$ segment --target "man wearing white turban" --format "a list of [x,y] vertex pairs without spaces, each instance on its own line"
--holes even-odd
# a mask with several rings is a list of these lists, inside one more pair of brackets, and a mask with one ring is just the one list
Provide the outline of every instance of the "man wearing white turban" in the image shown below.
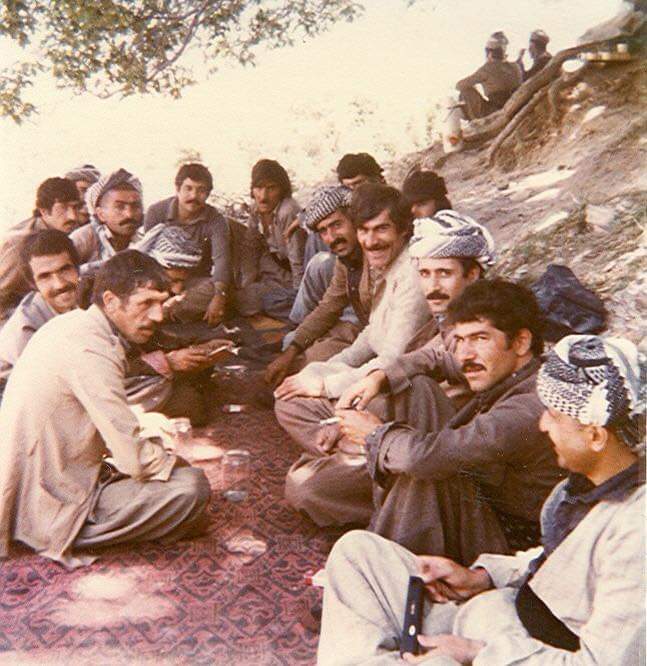
[[70,236],[79,254],[82,275],[91,274],[105,261],[120,251],[127,249],[135,238],[143,220],[142,186],[140,180],[125,169],[121,168],[98,179],[86,192],[85,199],[91,219],[91,223],[76,230]]

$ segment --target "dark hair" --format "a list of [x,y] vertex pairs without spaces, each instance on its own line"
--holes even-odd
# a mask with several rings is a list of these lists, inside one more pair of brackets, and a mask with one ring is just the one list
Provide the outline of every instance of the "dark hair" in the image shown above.
[[451,203],[447,197],[447,190],[445,182],[443,178],[433,171],[414,170],[406,178],[402,186],[402,192],[409,205],[426,201],[432,199],[437,203],[436,210],[452,209]]
[[492,54],[493,58],[496,60],[503,60],[504,58],[504,49],[500,47],[492,48],[490,48],[486,47],[486,54],[488,53]]
[[350,209],[350,218],[355,228],[360,228],[365,222],[374,218],[384,211],[388,211],[389,216],[395,225],[398,233],[411,232],[412,215],[410,209],[399,190],[395,188],[379,183],[364,183],[353,191]]
[[340,160],[337,166],[336,171],[340,182],[344,179],[354,178],[359,175],[363,175],[381,180],[383,169],[377,162],[374,157],[367,153],[360,153],[354,154],[345,154]]
[[37,216],[40,209],[50,211],[56,202],[67,202],[80,201],[79,194],[74,181],[66,178],[53,177],[47,179],[41,183],[37,189],[34,216]]
[[68,235],[61,231],[53,229],[48,229],[31,233],[22,240],[19,252],[22,270],[29,281],[33,284],[33,275],[29,261],[34,257],[58,255],[66,252],[74,266],[78,269],[80,264],[78,253],[75,246],[68,236]]
[[210,193],[213,188],[213,178],[208,168],[201,164],[197,163],[188,163],[181,166],[178,171],[175,178],[175,184],[176,188],[180,188],[183,182],[188,178],[192,180],[206,184]]
[[469,322],[486,319],[497,329],[504,332],[509,343],[513,340],[521,329],[528,329],[532,336],[531,351],[536,357],[541,354],[544,346],[542,332],[542,315],[534,294],[525,287],[511,282],[498,279],[477,281],[466,287],[462,294],[448,304],[447,321],[450,325],[458,323]]
[[470,271],[475,268],[478,270],[479,276],[482,278],[485,272],[482,266],[472,257],[455,257],[461,265],[464,278],[467,277]]
[[277,161],[269,159],[260,159],[253,167],[251,173],[251,186],[250,190],[260,185],[262,182],[267,181],[277,184],[281,190],[281,199],[292,196],[292,187],[290,179],[284,167]]
[[104,263],[99,269],[95,278],[92,297],[93,303],[103,308],[103,293],[109,291],[116,295],[120,300],[125,300],[139,288],[148,287],[160,291],[169,291],[169,280],[162,266],[151,257],[135,250],[125,250],[118,253]]

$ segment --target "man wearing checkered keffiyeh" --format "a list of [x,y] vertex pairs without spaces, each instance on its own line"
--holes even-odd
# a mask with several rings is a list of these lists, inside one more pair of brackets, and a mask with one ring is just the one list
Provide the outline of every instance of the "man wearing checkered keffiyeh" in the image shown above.
[[640,459],[644,438],[644,391],[636,347],[627,340],[592,336],[567,336],[549,354],[538,376],[538,394],[546,408],[540,426],[552,439],[561,463],[572,475],[558,484],[544,504],[542,514],[542,546],[510,556],[482,554],[468,569],[441,557],[415,555],[373,534],[356,531],[343,536],[334,547],[325,566],[327,575],[318,659],[318,665],[396,662],[409,575],[421,576],[433,603],[424,617],[419,642],[430,663],[457,664],[472,663],[476,666],[584,664],[636,664],[644,662],[644,484],[644,472]]
[[[139,227],[143,220],[142,187],[140,180],[125,169],[118,169],[99,178],[86,192],[85,199],[91,218],[90,223],[76,230],[70,236],[76,247],[81,261],[81,275],[92,274],[105,261],[113,256],[119,251],[127,248],[137,239]],[[117,192],[119,201],[114,202],[114,196],[108,199],[108,195]]]

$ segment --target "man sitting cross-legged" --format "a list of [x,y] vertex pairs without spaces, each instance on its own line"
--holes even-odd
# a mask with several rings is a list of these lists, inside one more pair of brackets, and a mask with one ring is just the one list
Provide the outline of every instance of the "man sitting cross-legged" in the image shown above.
[[373,370],[387,367],[403,352],[410,337],[429,317],[423,292],[406,248],[406,242],[410,233],[410,212],[397,189],[378,184],[364,184],[353,192],[350,214],[368,265],[368,291],[371,295],[372,307],[368,323],[351,346],[324,362],[310,363],[299,373],[285,379],[275,392],[276,401],[275,408],[279,422],[306,451],[289,472],[286,488],[287,499],[299,509],[301,504],[290,496],[290,479],[296,470],[304,477],[317,473],[333,480],[335,504],[317,516],[314,510],[308,512],[319,524],[342,523],[367,523],[371,513],[371,485],[365,466],[352,465],[342,453],[327,455],[316,440],[320,413],[330,414],[333,408],[331,400],[338,398],[344,390]]
[[628,340],[587,336],[567,336],[557,344],[540,370],[536,387],[544,410],[539,427],[551,438],[560,466],[570,472],[569,478],[557,485],[542,507],[542,546],[512,555],[482,554],[468,569],[447,558],[427,555],[418,557],[394,543],[367,532],[351,532],[338,541],[328,559],[318,666],[402,663],[398,654],[409,576],[419,575],[427,587],[420,641],[423,654],[404,656],[407,662],[433,665],[470,664],[477,666],[535,665],[644,664],[644,407],[637,350]]
[[448,324],[453,327],[454,358],[475,396],[456,413],[448,396],[434,378],[442,357],[424,349],[410,354],[420,357],[419,373],[409,379],[406,420],[385,423],[369,411],[340,410],[342,434],[356,446],[365,448],[369,473],[375,482],[376,509],[371,521],[371,529],[417,552],[446,555],[465,563],[483,552],[505,552],[537,543],[539,532],[539,512],[543,501],[561,475],[548,439],[537,427],[542,409],[534,389],[542,346],[540,310],[532,293],[524,287],[500,280],[479,280],[465,289],[448,307]]
[[75,247],[69,237],[61,231],[49,229],[29,234],[23,242],[20,251],[21,264],[35,290],[25,296],[0,332],[0,384],[3,389],[14,365],[22,353],[29,340],[40,327],[55,316],[78,307],[79,261]]
[[287,346],[280,356],[268,366],[265,377],[267,383],[274,386],[282,382],[286,375],[302,369],[307,362],[327,360],[350,345],[368,321],[371,297],[368,287],[368,267],[357,239],[357,233],[350,219],[351,190],[343,186],[321,188],[313,197],[303,213],[308,227],[319,235],[331,251],[317,253],[308,264],[290,316],[291,320],[299,323],[298,328],[286,336]]
[[203,472],[188,465],[163,449],[160,441],[141,438],[137,420],[127,405],[124,383],[126,364],[125,346],[147,342],[162,319],[162,305],[168,296],[168,281],[161,267],[152,259],[134,251],[125,251],[108,260],[98,272],[94,288],[94,304],[87,311],[76,309],[50,320],[33,336],[11,373],[0,409],[0,430],[3,434],[0,461],[0,556],[7,556],[10,539],[23,542],[41,554],[73,567],[93,561],[93,556],[74,554],[71,550],[150,540],[172,541],[195,532],[203,524],[202,516],[211,492]]

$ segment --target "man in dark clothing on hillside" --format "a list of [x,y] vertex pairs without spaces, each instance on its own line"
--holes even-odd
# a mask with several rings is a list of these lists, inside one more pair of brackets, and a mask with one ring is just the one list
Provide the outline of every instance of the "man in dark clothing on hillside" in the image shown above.
[[[486,42],[486,61],[476,72],[456,83],[456,89],[460,91],[460,100],[464,105],[467,118],[471,120],[484,117],[502,108],[511,95],[522,84],[522,74],[518,64],[505,60],[505,51],[500,40],[491,38]],[[484,98],[476,88],[476,84],[481,84],[485,94]]]
[[553,57],[547,50],[547,45],[550,41],[548,36],[542,29],[537,29],[532,32],[529,39],[529,45],[528,52],[533,61],[532,66],[526,71],[523,64],[523,57],[525,53],[525,49],[521,49],[516,62],[522,70],[523,81],[526,81],[543,69]]

